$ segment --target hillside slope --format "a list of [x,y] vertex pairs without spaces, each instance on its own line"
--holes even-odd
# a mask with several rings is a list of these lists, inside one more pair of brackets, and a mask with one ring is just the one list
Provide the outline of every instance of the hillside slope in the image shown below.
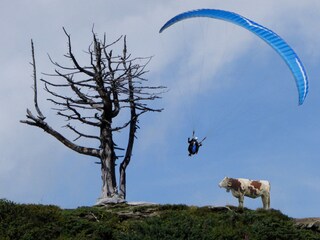
[[5,240],[14,239],[48,239],[52,240],[75,239],[79,240],[84,239],[160,239],[255,239],[263,240],[268,239],[287,239],[320,240],[320,229],[312,227],[305,229],[301,223],[297,224],[294,219],[288,217],[276,210],[258,210],[254,211],[248,209],[240,210],[234,207],[197,207],[181,205],[135,205],[121,204],[98,207],[82,207],[75,209],[61,209],[56,206],[18,204],[5,200],[0,200],[0,238]]

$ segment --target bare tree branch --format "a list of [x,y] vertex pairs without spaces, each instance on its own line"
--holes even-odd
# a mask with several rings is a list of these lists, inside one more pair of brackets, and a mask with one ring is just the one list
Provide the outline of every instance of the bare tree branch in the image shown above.
[[34,126],[36,126],[42,129],[46,132],[54,137],[66,146],[71,149],[81,154],[87,155],[100,158],[100,150],[98,149],[79,146],[73,143],[63,136],[63,135],[56,131],[51,127],[44,121],[41,119],[34,116],[28,108],[26,117],[30,120],[24,120],[19,122],[27,124]]
[[63,30],[66,35],[68,39],[69,56],[70,56],[77,69],[81,72],[82,72],[92,77],[94,77],[94,73],[91,72],[86,70],[85,68],[81,67],[75,58],[72,52],[71,44],[71,40],[70,36],[66,31],[64,27]]
[[37,83],[36,68],[35,59],[34,46],[32,38],[31,41],[32,57],[32,64],[31,64],[33,67],[33,71],[34,87],[34,102],[35,108],[37,112],[40,119],[44,120],[45,118],[40,109],[38,105],[37,94]]
[[77,130],[69,124],[67,124],[66,127],[70,129],[78,135],[78,137],[72,141],[75,141],[82,137],[88,138],[95,139],[100,141],[100,138],[96,136],[85,134],[84,134]]

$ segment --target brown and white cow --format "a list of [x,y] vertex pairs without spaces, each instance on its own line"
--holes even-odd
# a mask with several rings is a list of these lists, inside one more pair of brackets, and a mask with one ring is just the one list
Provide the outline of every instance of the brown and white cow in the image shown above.
[[239,207],[243,208],[244,196],[245,196],[252,198],[262,197],[263,207],[265,209],[269,209],[270,207],[270,185],[269,181],[263,180],[252,180],[241,178],[233,178],[225,177],[219,184],[220,189],[221,188],[226,188],[227,192],[231,191],[233,196],[239,199]]

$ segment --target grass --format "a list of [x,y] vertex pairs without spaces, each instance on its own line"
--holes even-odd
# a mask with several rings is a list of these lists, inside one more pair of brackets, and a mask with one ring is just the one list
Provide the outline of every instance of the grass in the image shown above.
[[0,240],[16,240],[20,239],[27,240],[39,239],[44,240],[88,239],[92,240],[109,239],[126,239],[130,240],[153,239],[205,239],[257,239],[262,240],[273,239],[300,239],[307,240],[320,239],[320,233],[315,231],[297,228],[292,219],[276,210],[260,210],[239,209],[232,207],[223,207],[217,208],[188,206],[184,205],[166,205],[132,206],[125,204],[110,205],[109,207],[80,207],[76,209],[62,209],[56,206],[49,205],[19,204],[3,199],[0,203]]

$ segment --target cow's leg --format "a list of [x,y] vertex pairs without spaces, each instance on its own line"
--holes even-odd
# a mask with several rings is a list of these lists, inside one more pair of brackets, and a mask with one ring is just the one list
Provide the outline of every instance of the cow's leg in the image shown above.
[[266,195],[262,195],[261,197],[263,205],[264,210],[265,209],[269,209],[270,207],[270,198],[269,194],[264,194]]
[[267,200],[266,202],[267,208],[268,210],[270,207],[270,196],[269,192],[266,196]]
[[244,195],[240,194],[239,199],[238,197],[239,204],[239,208],[243,208],[244,204],[243,205],[244,201]]
[[263,205],[263,208],[266,209],[267,209],[267,197],[264,195],[261,196],[261,197]]

